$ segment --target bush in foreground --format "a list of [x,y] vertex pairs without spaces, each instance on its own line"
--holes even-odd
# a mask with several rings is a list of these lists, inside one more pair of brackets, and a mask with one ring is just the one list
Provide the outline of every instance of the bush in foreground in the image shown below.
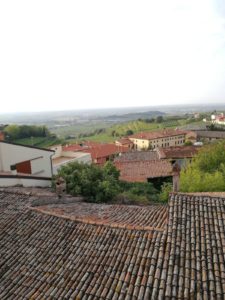
[[61,167],[58,174],[64,178],[66,182],[67,186],[67,192],[74,196],[82,195],[87,199],[91,201],[98,202],[107,202],[114,198],[120,191],[119,180],[119,173],[115,167],[109,162],[102,168],[95,165],[80,164],[80,163],[75,162]]
[[133,183],[121,181],[119,179],[120,172],[116,168],[111,162],[107,162],[103,167],[92,165],[82,164],[75,162],[61,167],[59,171],[58,175],[63,177],[65,179],[67,186],[67,192],[74,196],[83,196],[88,201],[99,203],[107,203],[111,202],[133,204],[139,204],[143,205],[161,201],[159,197],[159,191],[155,189],[153,185],[147,182]]

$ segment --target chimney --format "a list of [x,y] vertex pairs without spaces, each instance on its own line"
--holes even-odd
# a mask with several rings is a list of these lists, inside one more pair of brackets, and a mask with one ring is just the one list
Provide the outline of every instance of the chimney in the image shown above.
[[173,172],[173,192],[177,192],[179,191],[180,179],[180,173],[181,169],[178,163],[176,162],[173,166],[172,170]]
[[66,182],[63,177],[58,177],[56,180],[56,194],[57,194],[59,199],[63,197],[62,196],[66,194]]

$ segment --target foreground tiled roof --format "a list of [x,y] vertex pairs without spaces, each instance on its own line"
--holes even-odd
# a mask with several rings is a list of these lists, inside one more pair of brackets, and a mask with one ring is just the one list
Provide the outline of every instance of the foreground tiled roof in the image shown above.
[[124,153],[116,158],[115,161],[122,161],[120,162],[127,161],[146,161],[159,160],[159,157],[157,152],[155,151],[134,151],[132,152]]
[[58,204],[45,206],[40,206],[34,209],[34,210],[45,213],[52,214],[69,219],[91,224],[95,224],[108,226],[113,227],[133,229],[143,229],[148,230],[152,229],[163,230],[166,223],[167,217],[167,205],[153,205],[142,207],[138,206],[118,205],[91,204],[78,202],[79,203],[75,203],[66,205],[62,204]]
[[163,231],[157,230],[132,230],[99,225],[93,225],[70,220],[33,211],[25,206],[31,202],[30,195],[1,191],[0,196],[0,299],[6,300],[23,299],[123,299],[129,300],[134,299],[144,300],[153,299],[225,299],[225,198],[184,195],[172,195],[169,205],[168,222]]
[[163,129],[165,130],[161,130],[149,132],[142,132],[129,136],[129,138],[134,139],[144,139],[149,140],[154,139],[167,137],[181,135],[186,135],[186,131],[184,131],[176,129]]
[[167,177],[172,176],[172,167],[170,163],[167,161],[160,160],[156,161],[117,161],[114,163],[116,167],[120,172],[120,179],[125,181],[132,182],[147,182],[147,179],[150,178]]

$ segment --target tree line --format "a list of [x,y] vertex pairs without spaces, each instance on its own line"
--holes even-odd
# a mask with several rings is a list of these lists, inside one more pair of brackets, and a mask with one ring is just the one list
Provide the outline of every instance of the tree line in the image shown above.
[[10,140],[9,141],[20,139],[32,137],[46,137],[51,135],[50,132],[46,126],[39,126],[31,125],[33,126],[27,125],[16,125],[12,124],[5,127],[3,131],[4,131],[5,136],[6,140]]

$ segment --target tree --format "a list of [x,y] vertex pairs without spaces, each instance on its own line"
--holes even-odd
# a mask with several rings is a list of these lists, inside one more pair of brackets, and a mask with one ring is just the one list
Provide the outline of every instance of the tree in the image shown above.
[[181,171],[181,179],[180,177],[181,185],[181,191],[188,192],[225,191],[225,142],[220,142],[212,145],[208,145],[201,149],[195,159],[186,168]]
[[186,141],[185,144],[185,146],[192,146],[194,144],[190,141]]
[[156,119],[156,123],[162,123],[163,121],[164,120],[162,116],[157,116]]
[[21,126],[15,125],[9,125],[3,129],[6,136],[10,140],[15,140],[24,138],[37,137],[46,137],[50,135],[50,133],[46,126],[39,126],[19,125]]
[[126,134],[127,136],[132,135],[134,134],[133,130],[130,130],[130,129],[126,131]]
[[173,188],[173,187],[172,183],[168,182],[164,182],[161,188],[161,191],[159,195],[160,200],[164,202],[168,201],[170,192],[172,192]]
[[119,177],[119,171],[113,166],[111,162],[107,162],[103,168],[98,167],[100,166],[82,164],[75,162],[61,167],[59,171],[59,176],[62,176],[65,180],[67,184],[67,191],[74,196],[83,195],[87,200],[95,202],[107,202],[111,200],[120,192]]

